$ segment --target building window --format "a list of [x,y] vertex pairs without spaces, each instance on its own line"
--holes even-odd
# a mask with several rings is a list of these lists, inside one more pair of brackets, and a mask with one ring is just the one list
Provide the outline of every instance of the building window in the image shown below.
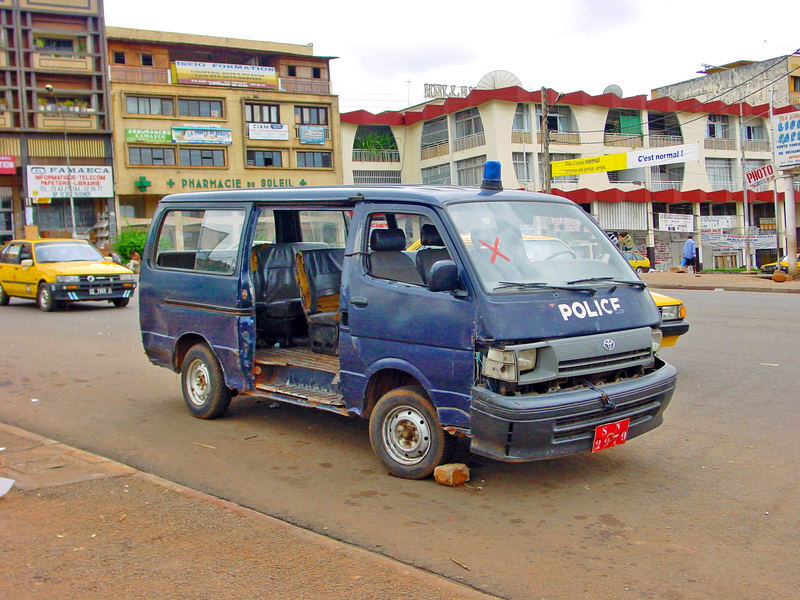
[[297,168],[331,168],[331,152],[326,152],[297,151]]
[[194,149],[180,148],[180,166],[199,167],[225,167],[225,151],[220,149],[216,150],[208,149]]
[[140,55],[141,59],[141,65],[144,66],[148,66],[152,67],[154,64],[153,55],[151,54],[142,54]]
[[180,116],[220,118],[223,116],[222,107],[222,101],[218,100],[208,100],[184,98],[178,100],[178,113]]
[[328,109],[324,107],[295,106],[295,122],[299,124],[310,125],[328,125]]
[[455,113],[455,139],[463,138],[482,133],[484,131],[478,108],[472,108],[467,110],[462,111]]
[[312,70],[312,74],[313,78],[318,79],[322,78],[321,77],[321,68],[317,67],[313,67]]
[[145,147],[133,146],[128,148],[129,161],[129,165],[175,166],[175,148]]
[[451,185],[451,170],[449,162],[443,164],[421,169],[421,179],[423,184],[438,185]]
[[423,125],[421,141],[421,147],[424,148],[448,142],[448,130],[447,117],[441,117],[425,122]]
[[800,77],[796,76],[792,76],[791,79],[791,88],[793,92],[800,92]]
[[282,167],[282,156],[280,151],[247,150],[246,156],[247,160],[247,166],[252,167]]
[[[570,110],[568,106],[556,106],[548,106],[547,125],[548,131],[565,132],[571,131],[570,124]],[[542,109],[542,105],[536,105],[536,128],[537,132],[541,132]]]
[[766,137],[764,127],[760,125],[745,125],[744,130],[745,135],[745,139],[749,141],[766,141]]
[[713,191],[720,190],[733,190],[732,163],[730,159],[706,158],[706,169],[711,187]]
[[512,160],[517,180],[521,183],[534,181],[533,156],[533,153],[512,152]]
[[727,115],[713,114],[708,114],[707,133],[705,137],[721,139],[729,138],[728,132],[729,124]]
[[113,51],[113,62],[116,64],[125,64],[126,60],[124,52],[115,51],[114,53]]
[[531,130],[530,115],[530,106],[522,103],[518,103],[515,112],[513,120],[512,131],[516,131],[527,132]]
[[401,184],[401,171],[397,170],[353,170],[353,178],[354,184]]
[[296,75],[296,66],[292,65],[289,65],[287,69],[289,78],[290,77],[295,77]]
[[458,185],[472,187],[479,187],[482,181],[483,170],[486,160],[486,156],[482,155],[455,162],[457,182]]
[[279,105],[270,104],[245,103],[245,122],[269,123],[280,124]]
[[65,38],[55,38],[39,37],[34,40],[34,44],[36,49],[41,51],[59,53],[72,54],[74,51],[74,41],[76,40]]
[[155,97],[135,96],[126,96],[126,110],[128,114],[157,115],[174,115],[174,103],[172,99]]

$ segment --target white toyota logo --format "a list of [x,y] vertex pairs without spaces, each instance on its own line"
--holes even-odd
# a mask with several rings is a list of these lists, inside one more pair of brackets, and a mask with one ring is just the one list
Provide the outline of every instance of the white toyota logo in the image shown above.
[[605,339],[603,342],[603,346],[606,351],[611,351],[615,349],[616,344],[614,340],[609,338],[610,339]]

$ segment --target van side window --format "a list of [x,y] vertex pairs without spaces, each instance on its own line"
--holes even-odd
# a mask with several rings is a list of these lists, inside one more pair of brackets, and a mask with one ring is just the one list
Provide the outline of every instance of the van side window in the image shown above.
[[303,242],[321,242],[332,248],[345,248],[347,235],[347,225],[344,211],[299,211]]
[[157,240],[155,260],[156,264],[161,267],[210,272],[222,274],[232,274],[235,270],[245,216],[244,210],[174,210],[168,212],[164,220]]

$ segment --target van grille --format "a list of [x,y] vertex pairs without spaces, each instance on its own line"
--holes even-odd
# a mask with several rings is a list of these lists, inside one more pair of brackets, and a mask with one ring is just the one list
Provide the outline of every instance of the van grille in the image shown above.
[[614,370],[642,364],[643,362],[651,359],[650,348],[620,353],[559,361],[558,366],[559,376],[564,377],[590,373]]

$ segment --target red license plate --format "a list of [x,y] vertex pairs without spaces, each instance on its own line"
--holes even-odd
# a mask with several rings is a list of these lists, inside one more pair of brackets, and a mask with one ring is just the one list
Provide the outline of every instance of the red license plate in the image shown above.
[[619,445],[624,444],[627,438],[630,418],[616,422],[596,427],[592,449],[593,453],[603,450],[607,448]]

